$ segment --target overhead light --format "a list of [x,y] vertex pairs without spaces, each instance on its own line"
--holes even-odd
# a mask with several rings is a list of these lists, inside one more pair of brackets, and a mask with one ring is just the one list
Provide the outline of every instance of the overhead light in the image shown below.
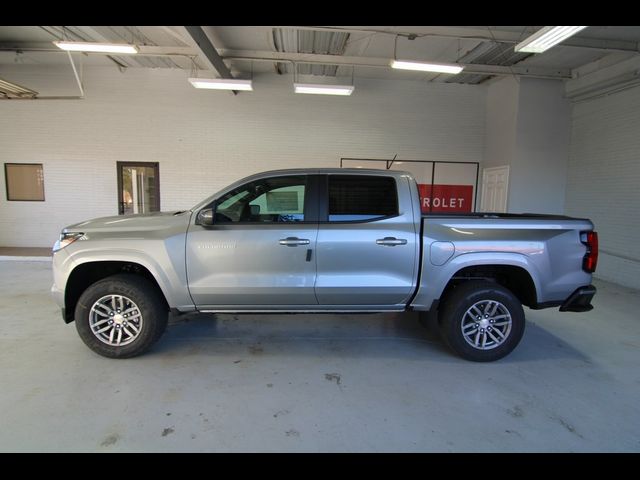
[[110,53],[133,54],[138,53],[138,49],[136,46],[128,44],[95,43],[87,42],[78,42],[54,41],[53,43],[60,48],[67,51],[89,52],[98,53]]
[[320,84],[316,84],[294,83],[294,89],[295,93],[310,94],[344,95],[351,95],[353,92],[355,87],[352,85],[342,85]]
[[216,79],[202,78],[188,78],[188,80],[195,88],[208,89],[253,91],[251,80],[230,79],[220,78]]
[[0,94],[7,98],[35,98],[38,94],[38,92],[8,81],[4,80],[0,78]]
[[546,26],[529,37],[522,42],[516,45],[514,50],[517,52],[522,52],[541,53],[580,31],[586,28],[586,26]]
[[397,69],[432,72],[439,73],[458,74],[465,68],[457,64],[424,62],[401,60],[392,60],[390,64],[392,68]]

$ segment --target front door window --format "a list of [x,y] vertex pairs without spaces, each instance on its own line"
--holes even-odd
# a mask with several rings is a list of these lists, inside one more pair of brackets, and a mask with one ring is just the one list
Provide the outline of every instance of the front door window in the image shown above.
[[228,223],[266,223],[299,222],[305,221],[304,212],[304,205],[306,186],[306,176],[284,176],[258,180],[233,190],[222,197],[217,204],[215,221],[219,224]]

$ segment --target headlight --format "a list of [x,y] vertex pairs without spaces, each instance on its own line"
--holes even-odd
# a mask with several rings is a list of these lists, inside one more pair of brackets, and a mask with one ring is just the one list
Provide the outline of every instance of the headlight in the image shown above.
[[60,234],[60,238],[55,243],[52,250],[54,253],[64,248],[70,244],[84,236],[84,233],[80,232],[70,232],[66,233],[64,232]]

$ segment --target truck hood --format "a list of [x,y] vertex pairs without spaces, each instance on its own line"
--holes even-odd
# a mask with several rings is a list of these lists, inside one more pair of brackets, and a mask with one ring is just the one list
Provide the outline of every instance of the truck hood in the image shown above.
[[181,210],[183,211],[156,212],[145,214],[137,214],[103,217],[92,219],[71,225],[64,228],[63,232],[114,232],[130,232],[151,231],[171,228],[183,224],[186,226],[190,218],[192,212],[189,210]]

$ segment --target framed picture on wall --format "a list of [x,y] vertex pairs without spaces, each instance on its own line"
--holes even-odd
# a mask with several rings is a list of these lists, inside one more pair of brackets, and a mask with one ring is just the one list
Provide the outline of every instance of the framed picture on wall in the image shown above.
[[44,185],[43,164],[18,163],[4,163],[6,194],[7,201],[45,201],[44,190]]

